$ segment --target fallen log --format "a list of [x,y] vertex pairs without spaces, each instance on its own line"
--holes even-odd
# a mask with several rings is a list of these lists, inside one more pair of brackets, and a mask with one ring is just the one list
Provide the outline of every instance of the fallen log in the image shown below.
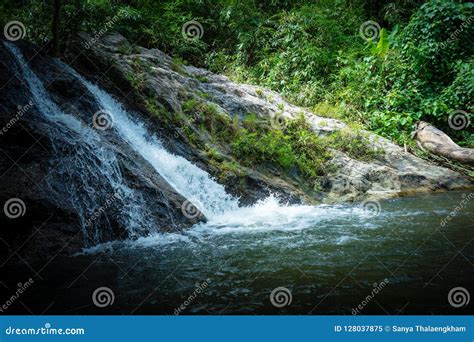
[[459,147],[450,137],[440,130],[426,122],[421,121],[416,124],[416,130],[414,131],[413,136],[417,141],[419,146],[423,149],[437,155],[443,156],[449,159],[458,161],[467,164],[474,164],[474,149]]

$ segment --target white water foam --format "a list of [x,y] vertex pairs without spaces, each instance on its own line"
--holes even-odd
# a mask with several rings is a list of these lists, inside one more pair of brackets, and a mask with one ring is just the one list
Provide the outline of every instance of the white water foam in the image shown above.
[[22,77],[27,83],[35,104],[42,116],[38,120],[50,138],[55,150],[56,160],[52,161],[54,168],[50,170],[47,181],[51,189],[50,198],[56,201],[67,198],[70,203],[57,203],[61,206],[69,205],[74,208],[80,218],[84,235],[90,243],[98,243],[110,224],[107,215],[101,215],[101,219],[96,221],[91,220],[104,205],[105,198],[111,197],[115,194],[120,195],[120,202],[117,198],[107,211],[115,210],[117,217],[128,231],[131,237],[142,235],[142,231],[153,231],[157,229],[144,212],[146,207],[141,195],[127,186],[123,180],[116,156],[113,152],[104,148],[100,137],[96,131],[73,116],[65,113],[55,104],[46,90],[42,82],[28,65],[19,49],[15,45],[5,42],[4,44],[15,58]]
[[182,157],[173,154],[166,151],[158,137],[150,134],[142,124],[132,119],[132,115],[127,112],[120,103],[105,91],[90,82],[69,67],[65,66],[96,98],[103,110],[111,114],[114,122],[114,127],[118,132],[132,147],[136,151],[153,166],[160,175],[182,195],[196,205],[208,219],[218,214],[238,209],[238,200],[226,192],[223,186],[219,184],[206,172]]

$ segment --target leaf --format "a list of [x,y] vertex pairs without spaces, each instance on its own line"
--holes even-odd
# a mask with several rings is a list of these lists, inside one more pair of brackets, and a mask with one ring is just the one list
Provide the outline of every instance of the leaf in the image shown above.
[[380,32],[379,42],[378,43],[376,49],[378,56],[384,58],[389,48],[389,43],[387,30],[384,28],[382,28]]

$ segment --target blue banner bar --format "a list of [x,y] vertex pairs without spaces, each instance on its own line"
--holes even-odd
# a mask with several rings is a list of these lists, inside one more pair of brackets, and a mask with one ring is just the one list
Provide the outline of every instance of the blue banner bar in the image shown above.
[[473,342],[474,317],[470,316],[182,316],[178,317],[172,316],[0,316],[0,341],[73,341],[102,342],[106,341],[161,342],[237,341],[248,342],[256,341],[260,342],[267,341],[275,342],[284,341],[293,342],[308,341],[385,341],[446,341]]

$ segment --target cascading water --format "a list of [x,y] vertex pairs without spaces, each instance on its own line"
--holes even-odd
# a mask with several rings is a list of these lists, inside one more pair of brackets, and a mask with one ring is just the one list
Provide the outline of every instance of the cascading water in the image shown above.
[[[131,236],[141,236],[158,231],[156,224],[147,219],[146,205],[140,195],[124,184],[114,153],[103,147],[104,143],[97,132],[74,117],[63,112],[51,99],[41,82],[27,64],[18,49],[13,44],[7,44],[8,49],[14,54],[42,114],[46,120],[45,125],[57,151],[55,173],[50,180],[51,188],[57,193],[64,193],[62,197],[69,198],[72,206],[80,215],[84,230],[94,243],[101,241],[101,225],[109,225],[107,216],[103,214],[103,219],[94,223],[94,228],[88,227],[91,218],[101,207],[100,202],[116,193],[121,195],[120,199],[107,208],[107,212],[119,212],[124,226],[126,226]],[[151,164],[160,175],[164,178],[181,194],[199,207],[208,219],[208,223],[196,226],[192,234],[218,229],[222,232],[249,229],[301,229],[314,227],[315,222],[332,218],[364,214],[363,209],[355,207],[342,209],[336,206],[282,206],[274,196],[263,200],[251,207],[239,207],[237,199],[233,197],[207,173],[182,157],[174,155],[165,150],[160,140],[155,136],[149,133],[143,124],[134,120],[118,101],[102,89],[88,81],[67,65],[57,60],[61,68],[67,70],[81,82],[97,100],[103,111],[108,113],[112,118],[114,131],[138,153]],[[95,184],[103,183],[98,194]]]
[[[185,234],[192,236],[210,233],[220,233],[240,231],[277,230],[297,230],[314,227],[318,222],[330,221],[335,218],[346,219],[352,216],[365,217],[371,214],[360,207],[322,206],[292,205],[281,205],[276,197],[271,196],[250,207],[239,207],[237,199],[226,193],[224,187],[216,182],[204,171],[185,159],[167,152],[158,138],[150,134],[143,125],[133,120],[120,103],[98,86],[91,83],[67,65],[62,64],[61,67],[65,68],[81,82],[96,98],[103,110],[112,116],[115,128],[124,140],[128,141],[132,148],[153,165],[157,172],[165,178],[177,191],[197,205],[209,220],[206,224],[200,224]],[[177,236],[169,236],[165,237],[158,235],[158,241],[165,241],[174,240]],[[146,238],[147,243],[153,243],[157,242],[156,237]],[[143,238],[137,243],[144,243]]]
[[72,74],[94,95],[104,111],[112,115],[114,128],[132,147],[136,151],[154,167],[158,173],[168,181],[177,191],[196,205],[208,219],[216,215],[238,209],[238,201],[226,192],[223,186],[214,181],[207,173],[182,157],[174,155],[166,151],[159,139],[155,136],[149,134],[143,125],[133,120],[120,103],[105,91],[88,81],[67,65],[61,64]]
[[46,132],[53,144],[55,159],[50,161],[51,165],[47,180],[49,185],[49,197],[56,201],[67,198],[69,203],[57,203],[63,207],[69,207],[77,213],[80,219],[85,239],[90,245],[114,237],[109,216],[113,216],[128,233],[130,237],[143,235],[148,232],[157,230],[156,226],[146,213],[146,204],[141,195],[126,185],[119,168],[116,156],[113,152],[105,148],[100,136],[94,129],[80,121],[76,118],[63,112],[52,100],[41,81],[28,65],[19,49],[13,44],[5,42],[5,46],[15,58],[20,75],[27,83],[35,103],[41,116],[35,119],[42,130]]
[[158,138],[150,134],[143,125],[133,120],[120,103],[98,86],[91,83],[67,65],[61,63],[61,67],[65,68],[73,75],[94,95],[104,111],[112,117],[114,127],[124,140],[128,141],[132,148],[148,161],[177,191],[190,200],[209,218],[206,224],[196,226],[194,232],[218,228],[221,232],[230,230],[252,228],[275,229],[302,229],[314,226],[315,222],[337,216],[341,217],[364,214],[364,210],[358,207],[342,210],[337,206],[312,206],[300,205],[286,206],[279,203],[278,199],[272,196],[259,202],[251,207],[239,207],[237,199],[226,193],[224,187],[216,182],[204,171],[185,159],[167,152]]
[[[46,310],[62,313],[80,310],[98,310],[90,302],[90,291],[86,295],[80,291],[109,286],[120,295],[120,305],[110,306],[119,313],[130,314],[130,307],[136,307],[132,313],[178,314],[183,306],[183,299],[195,298],[186,305],[185,312],[199,314],[268,314],[349,313],[379,284],[385,284],[383,296],[378,297],[375,307],[388,308],[397,314],[408,308],[415,314],[439,311],[440,293],[444,297],[453,286],[472,283],[472,261],[474,257],[468,241],[474,241],[473,226],[472,192],[431,195],[428,201],[425,195],[381,202],[379,212],[366,211],[363,207],[351,204],[307,206],[303,205],[283,206],[272,196],[250,207],[243,207],[204,171],[182,158],[166,151],[158,138],[153,136],[107,93],[70,70],[96,98],[101,107],[112,115],[114,120],[113,133],[115,138],[126,142],[145,159],[181,194],[200,203],[208,221],[182,233],[149,234],[159,228],[147,213],[147,206],[140,193],[128,187],[121,174],[116,152],[108,147],[106,138],[79,119],[62,111],[53,101],[40,80],[28,66],[20,51],[13,44],[5,44],[16,60],[19,72],[28,85],[39,113],[34,122],[49,136],[56,154],[49,177],[50,197],[70,201],[58,205],[71,208],[79,214],[85,234],[91,243],[103,241],[104,230],[113,233],[108,213],[138,239],[98,245],[83,251],[83,257],[68,259],[67,272],[61,272],[59,285],[52,281],[38,282],[38,302],[43,299]],[[275,306],[270,297],[278,288],[290,292],[288,307]],[[70,281],[77,296],[57,296],[57,291]],[[104,205],[107,199],[115,199],[97,221],[90,220]],[[95,270],[84,269],[84,259],[98,265]],[[110,277],[111,272],[102,272],[109,267],[116,276]],[[105,252],[101,255],[88,256],[97,252]],[[468,203],[460,211],[460,203]],[[400,291],[401,285],[410,291]],[[371,313],[369,305],[364,312]]]

